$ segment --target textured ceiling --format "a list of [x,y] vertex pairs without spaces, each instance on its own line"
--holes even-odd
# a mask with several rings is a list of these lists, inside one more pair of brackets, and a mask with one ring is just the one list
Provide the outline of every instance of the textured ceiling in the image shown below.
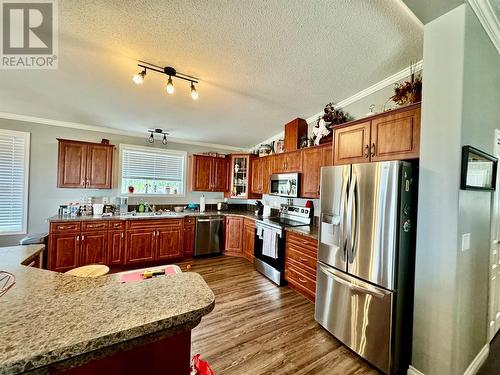
[[[280,131],[284,123],[297,116],[306,118],[322,109],[325,103],[344,99],[408,66],[410,62],[420,60],[422,56],[423,28],[399,1],[376,0],[198,1],[191,0],[159,1],[143,1],[61,0],[59,4],[59,69],[52,71],[0,71],[0,111],[115,128],[137,132],[152,127],[162,127],[178,138],[244,147],[254,144]],[[188,84],[175,79],[176,93],[168,96],[164,91],[165,77],[151,72],[141,86],[133,85],[131,76],[138,71],[137,60],[144,60],[160,65],[170,65],[182,72],[202,78],[198,88],[200,99],[195,102],[190,98]]]

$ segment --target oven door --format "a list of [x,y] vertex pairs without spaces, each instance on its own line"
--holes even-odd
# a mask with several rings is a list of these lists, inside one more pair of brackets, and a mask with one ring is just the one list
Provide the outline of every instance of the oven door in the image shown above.
[[279,196],[296,198],[298,197],[299,187],[299,173],[291,173],[289,174],[272,174],[270,178],[270,194]]

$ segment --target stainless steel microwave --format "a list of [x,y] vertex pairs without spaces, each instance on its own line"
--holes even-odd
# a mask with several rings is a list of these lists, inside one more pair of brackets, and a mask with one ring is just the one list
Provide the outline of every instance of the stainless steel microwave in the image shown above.
[[297,198],[299,193],[299,173],[288,173],[286,174],[272,174],[270,177],[270,194],[279,196]]

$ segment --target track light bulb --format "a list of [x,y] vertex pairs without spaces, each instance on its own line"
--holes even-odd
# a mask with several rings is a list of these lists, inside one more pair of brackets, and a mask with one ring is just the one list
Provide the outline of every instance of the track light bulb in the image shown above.
[[173,94],[175,90],[172,81],[171,77],[169,75],[168,81],[166,86],[166,90],[168,94]]
[[167,139],[166,134],[164,134],[162,142],[163,145],[167,145]]
[[154,137],[153,132],[151,132],[150,137],[148,139],[149,143],[154,143]]
[[144,70],[134,75],[132,79],[135,84],[142,84],[145,76],[146,74],[146,69],[144,69]]
[[198,92],[197,92],[193,82],[191,82],[191,96],[193,100],[197,100],[199,96]]

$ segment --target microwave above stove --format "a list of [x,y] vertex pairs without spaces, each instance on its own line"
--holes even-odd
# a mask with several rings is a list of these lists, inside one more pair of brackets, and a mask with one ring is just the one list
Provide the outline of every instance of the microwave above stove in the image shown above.
[[270,194],[272,195],[295,198],[299,196],[299,173],[287,173],[285,174],[272,174],[270,177]]

